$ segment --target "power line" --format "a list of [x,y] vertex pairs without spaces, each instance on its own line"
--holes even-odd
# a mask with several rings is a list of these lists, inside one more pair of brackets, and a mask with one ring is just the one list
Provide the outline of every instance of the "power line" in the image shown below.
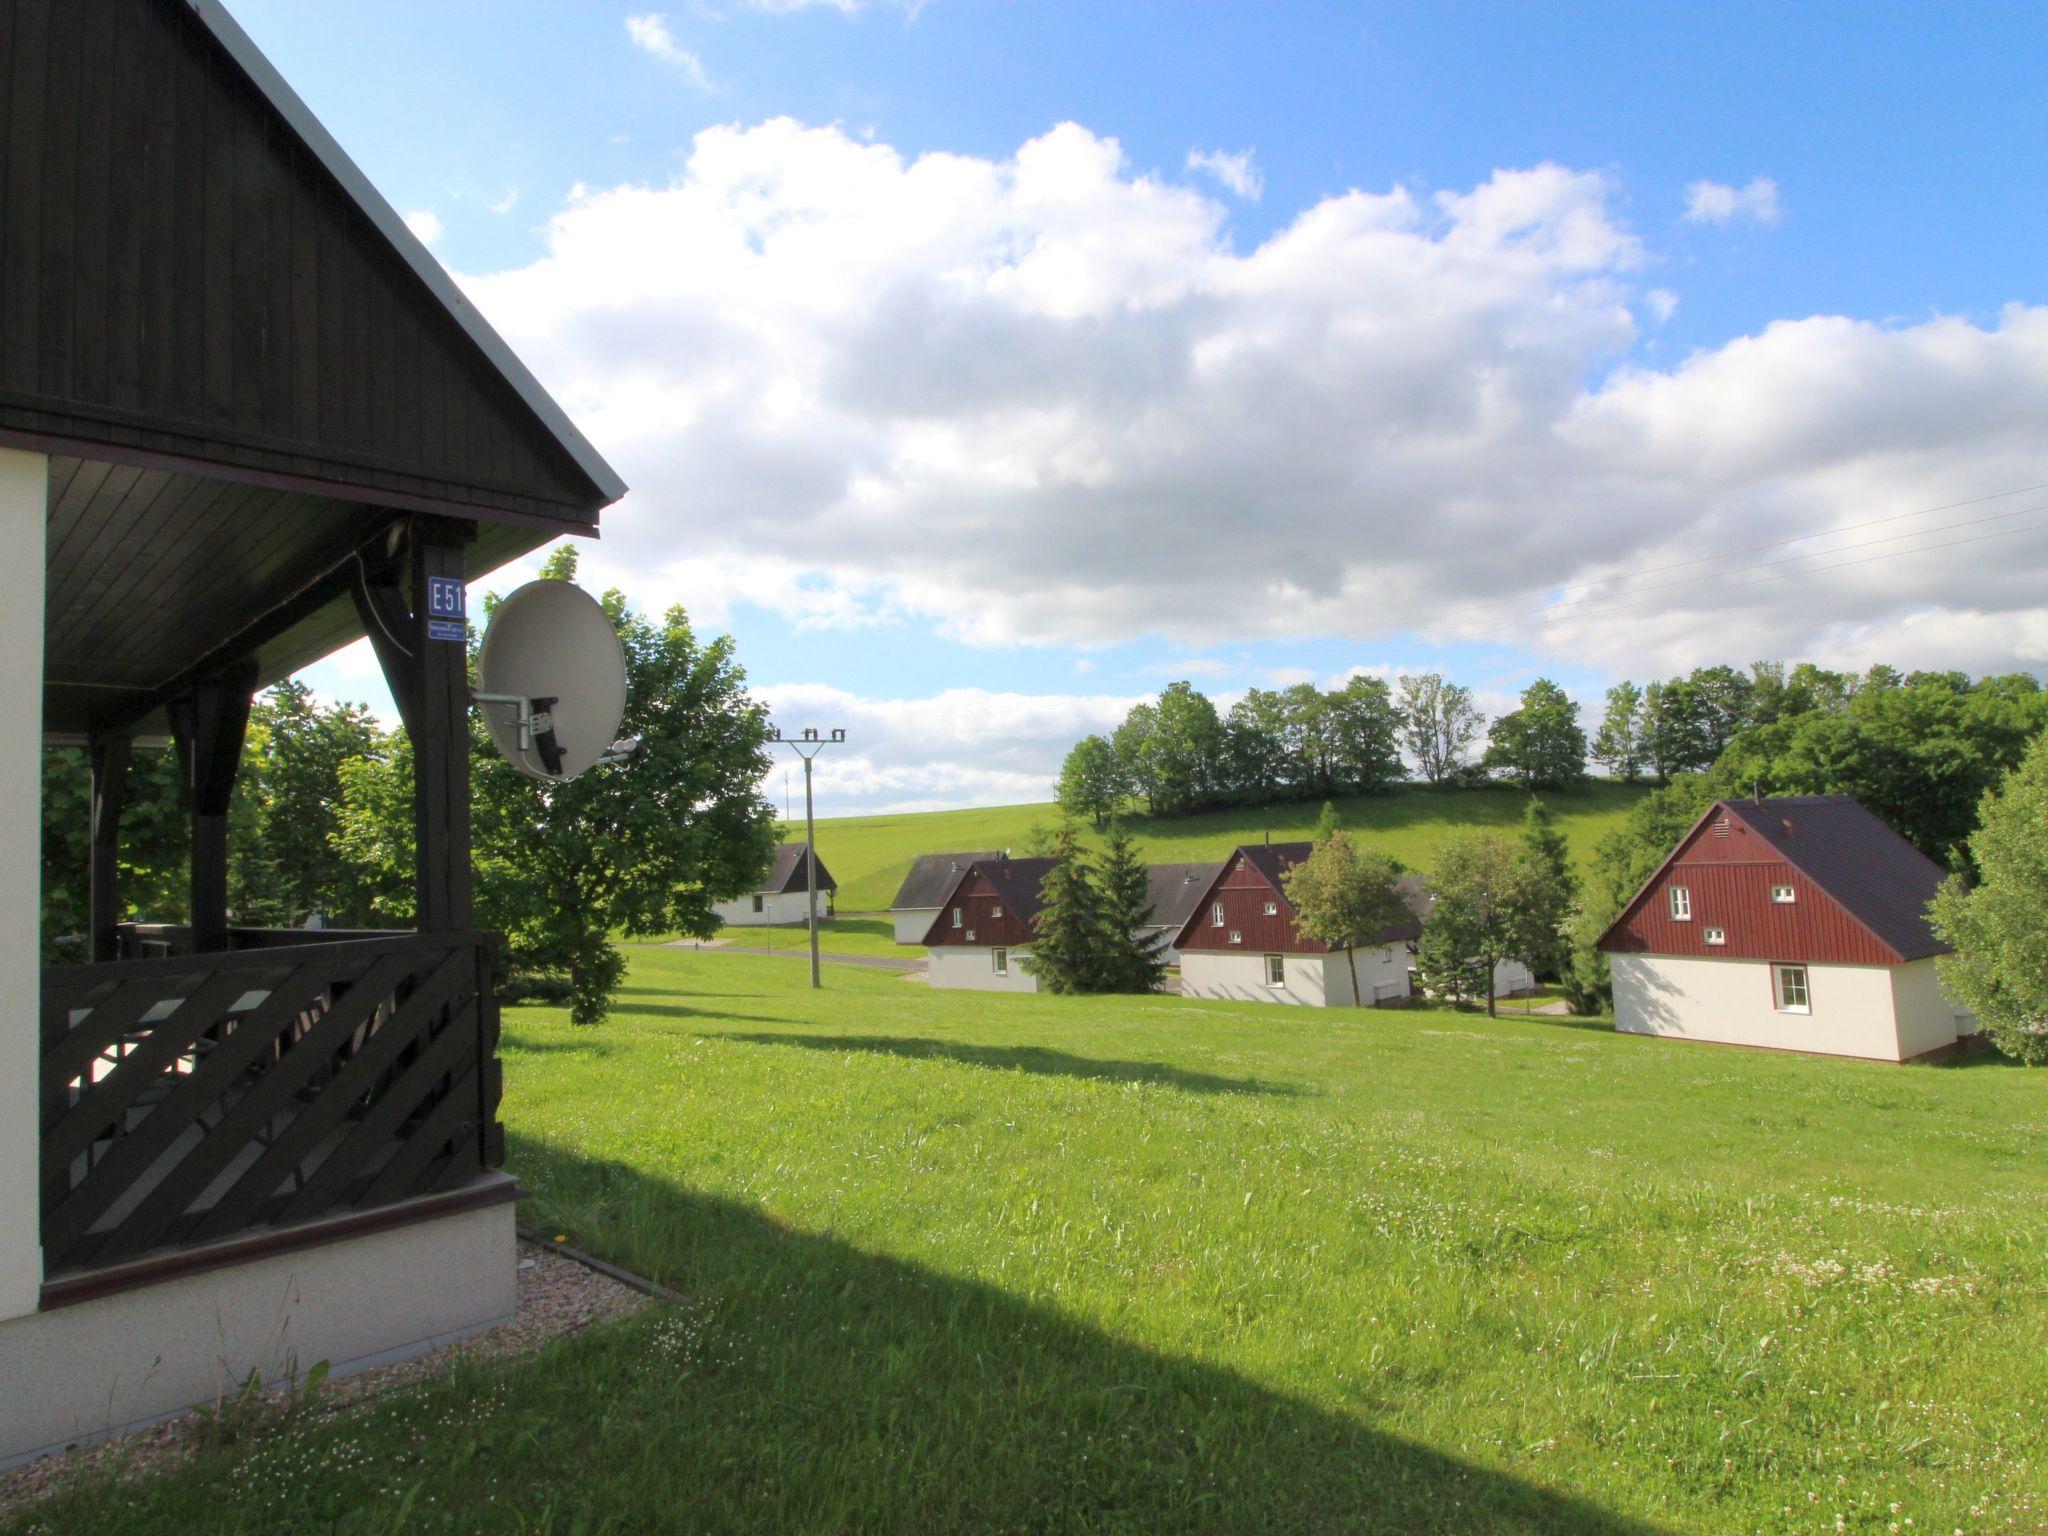
[[[1803,575],[1809,575],[1944,549],[2015,536],[2048,528],[2048,522],[2020,528],[2011,528],[1913,549],[1897,550],[1801,571],[1782,571],[1708,591],[1732,591]],[[1537,611],[1524,620],[1477,633],[1450,636],[1455,640],[1473,640],[1516,631],[1546,620],[1547,611]],[[1604,606],[1576,616],[1587,617],[1654,605],[1659,599],[1646,600]]]
[[1822,538],[1976,505],[2048,489],[2048,481],[2043,483],[1866,520],[1641,569],[1566,587],[1533,589],[1514,597],[1456,605],[1441,611],[1452,614],[1469,611],[1485,612],[1514,605],[1553,591],[1560,595],[1607,586],[1614,582],[1632,580]]
[[[2048,501],[1974,518],[1837,546],[1829,549],[1748,564],[1644,587],[1634,587],[1607,594],[1606,598],[1585,599],[1575,602],[1549,605],[1532,611],[1535,616],[1544,618],[1578,609],[1616,597],[1634,597],[1650,592],[1664,591],[1698,582],[1709,582],[1748,571],[1795,564],[1905,539],[1917,539],[1940,533],[2006,520],[2048,510]],[[1470,626],[1459,624],[1447,638],[1461,638],[1455,631]],[[1892,552],[1896,554],[1917,553],[1917,548]]]

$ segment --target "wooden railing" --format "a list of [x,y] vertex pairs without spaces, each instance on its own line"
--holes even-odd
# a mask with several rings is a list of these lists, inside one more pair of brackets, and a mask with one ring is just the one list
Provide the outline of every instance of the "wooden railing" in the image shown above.
[[[265,927],[235,926],[228,929],[228,948],[233,951],[290,947],[402,936],[409,930],[361,929],[311,929],[300,927]],[[116,926],[117,958],[123,960],[183,956],[192,953],[192,930],[188,925],[132,922]]]
[[464,1183],[502,1163],[496,1009],[490,979],[490,935],[406,934],[45,969],[42,976],[41,1207],[45,1267],[50,1273],[120,1262],[160,1248],[196,1246],[245,1231],[374,1207]]

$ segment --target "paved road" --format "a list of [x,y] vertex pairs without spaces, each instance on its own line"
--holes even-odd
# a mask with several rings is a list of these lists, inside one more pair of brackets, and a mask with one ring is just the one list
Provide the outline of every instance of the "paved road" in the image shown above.
[[[702,944],[691,941],[678,941],[665,946],[684,949],[700,949],[716,953],[777,956],[790,958],[807,959],[809,952],[806,944],[773,947],[730,944]],[[915,971],[924,967],[926,961],[882,956],[839,954],[824,950],[819,957],[823,963],[850,965],[899,972]]]

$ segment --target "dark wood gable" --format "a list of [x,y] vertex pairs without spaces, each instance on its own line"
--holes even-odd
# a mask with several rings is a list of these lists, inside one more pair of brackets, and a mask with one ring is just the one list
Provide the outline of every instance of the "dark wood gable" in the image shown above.
[[308,116],[259,58],[229,53],[242,36],[211,0],[0,0],[0,369],[0,443],[106,459],[126,449],[135,464],[172,472],[199,462],[268,484],[417,510],[492,512],[557,531],[585,531],[620,488],[588,448],[377,199]]
[[[1326,954],[1329,946],[1300,932],[1294,921],[1292,906],[1278,882],[1259,866],[1259,859],[1244,847],[1233,851],[1178,935],[1177,947],[1184,951]],[[1213,910],[1221,905],[1224,922],[1216,924]],[[1277,909],[1269,914],[1265,909],[1269,905]]]

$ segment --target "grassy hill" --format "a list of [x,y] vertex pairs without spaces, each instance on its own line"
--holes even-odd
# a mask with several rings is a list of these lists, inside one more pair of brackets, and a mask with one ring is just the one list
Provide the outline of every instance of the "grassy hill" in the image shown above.
[[[1034,828],[1056,823],[1058,810],[1051,802],[942,812],[821,819],[818,824],[819,857],[839,882],[838,907],[843,913],[886,909],[913,859],[920,854],[1006,847],[1021,853]],[[1345,827],[1415,868],[1426,870],[1441,842],[1452,833],[1483,827],[1514,829],[1522,814],[1526,796],[1511,790],[1436,789],[1419,785],[1376,796],[1337,800]],[[1129,823],[1151,862],[1218,859],[1241,843],[1306,838],[1312,833],[1321,805],[1317,802],[1174,817],[1135,816]],[[1553,808],[1578,860],[1587,861],[1598,838],[1619,825],[1631,805],[1647,791],[1641,786],[1596,783],[1542,797]]]

